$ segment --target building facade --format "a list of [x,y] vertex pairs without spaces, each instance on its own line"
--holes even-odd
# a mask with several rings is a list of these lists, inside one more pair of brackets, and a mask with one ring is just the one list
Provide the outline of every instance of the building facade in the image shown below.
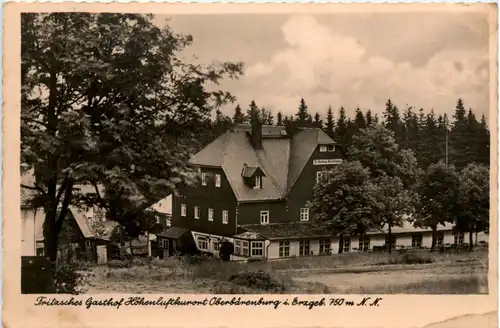
[[[269,259],[377,250],[388,243],[386,231],[372,231],[362,236],[335,236],[314,225],[315,216],[308,207],[308,202],[312,199],[314,186],[325,170],[342,162],[343,156],[335,142],[319,128],[297,128],[293,130],[280,126],[263,126],[256,124],[241,124],[234,126],[192,157],[191,164],[198,168],[200,179],[198,186],[181,187],[180,195],[172,197],[172,226],[190,231],[195,245],[199,251],[218,254],[221,242],[224,238],[234,244],[233,260],[243,260],[251,258],[264,258]],[[392,243],[395,248],[431,247],[432,234],[430,230],[414,228],[408,221],[404,226],[392,228]],[[464,235],[454,233],[451,225],[438,228],[437,245],[467,243]],[[478,241],[487,241],[487,235],[483,233],[476,235]]]
[[200,179],[199,186],[181,188],[180,196],[174,196],[172,200],[172,226],[185,228],[190,230],[199,250],[217,253],[222,239],[227,239],[235,245],[235,258],[266,257],[271,240],[251,230],[256,227],[271,227],[278,230],[288,231],[292,227],[308,227],[310,222],[314,220],[314,214],[308,209],[308,202],[312,199],[314,186],[324,170],[342,162],[342,156],[334,141],[318,128],[298,128],[293,131],[281,126],[263,126],[256,123],[252,125],[240,124],[227,131],[193,157],[191,163],[198,168]]

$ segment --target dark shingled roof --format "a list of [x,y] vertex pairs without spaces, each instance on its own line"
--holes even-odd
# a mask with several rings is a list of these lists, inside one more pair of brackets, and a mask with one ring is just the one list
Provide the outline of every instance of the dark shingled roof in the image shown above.
[[179,238],[187,232],[189,232],[189,230],[184,228],[178,227],[170,227],[169,229],[165,230],[157,235],[157,236],[166,238],[170,238],[177,239]]
[[[285,198],[294,185],[312,154],[319,144],[334,144],[336,143],[319,128],[300,128],[291,136],[286,135],[286,128],[282,126],[262,126],[262,149],[255,149],[252,144],[247,132],[251,132],[251,124],[237,124],[193,156],[190,161],[193,164],[203,166],[221,167],[229,182],[238,201],[250,201],[277,200]],[[249,167],[260,168],[265,176],[262,180],[262,189],[254,189],[246,186],[242,177],[242,171],[245,163]]]
[[291,223],[274,223],[262,225],[258,224],[252,225],[242,225],[238,227],[248,231],[253,232],[261,236],[270,240],[287,239],[317,238],[327,238],[335,235],[327,232],[312,222],[293,222]]

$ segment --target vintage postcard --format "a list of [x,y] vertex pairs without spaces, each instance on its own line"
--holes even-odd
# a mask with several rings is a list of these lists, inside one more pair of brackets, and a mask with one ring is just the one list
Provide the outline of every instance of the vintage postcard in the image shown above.
[[3,314],[6,327],[372,327],[497,327],[497,155],[497,6],[493,4],[93,4],[69,3],[10,3],[4,6],[3,237]]

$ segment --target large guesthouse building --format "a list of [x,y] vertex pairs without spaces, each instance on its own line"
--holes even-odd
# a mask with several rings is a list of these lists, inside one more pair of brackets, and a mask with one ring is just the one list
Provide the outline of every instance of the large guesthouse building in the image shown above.
[[243,258],[271,258],[331,252],[331,241],[328,234],[313,226],[314,215],[309,209],[307,204],[313,195],[313,188],[323,169],[341,163],[342,156],[334,141],[319,128],[287,128],[283,126],[267,126],[254,123],[235,125],[192,157],[191,163],[197,167],[201,178],[198,186],[182,188],[180,196],[173,197],[172,226],[181,227],[190,231],[199,250],[217,253],[222,239],[230,240],[234,245],[234,259]]
[[[190,243],[200,251],[218,254],[222,239],[229,241],[235,246],[232,260],[285,258],[290,257],[342,253],[380,249],[389,243],[385,230],[375,230],[360,236],[345,236],[341,238],[314,225],[315,216],[308,207],[308,202],[312,199],[314,186],[325,170],[342,162],[343,153],[332,139],[319,128],[289,128],[282,126],[265,126],[256,123],[235,125],[191,158],[191,164],[199,168],[200,184],[192,187],[182,187],[179,195],[172,198],[172,228],[166,230],[164,237],[172,239],[169,243],[181,244],[181,239],[190,235]],[[403,227],[393,227],[391,244],[396,247],[431,247],[432,232],[425,228],[416,228],[407,221]],[[454,233],[453,225],[438,226],[437,245],[464,244],[464,233]],[[475,235],[476,243],[485,243],[489,239],[485,233]]]

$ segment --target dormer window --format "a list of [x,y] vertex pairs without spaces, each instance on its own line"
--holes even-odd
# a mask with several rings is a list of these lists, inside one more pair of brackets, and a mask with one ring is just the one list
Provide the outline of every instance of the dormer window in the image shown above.
[[261,189],[262,187],[262,183],[261,176],[255,176],[254,179],[254,189]]
[[334,152],[335,150],[335,146],[334,144],[330,144],[329,146],[328,144],[328,152]]
[[208,185],[207,184],[206,177],[206,173],[201,173],[201,184],[204,186]]
[[326,152],[327,150],[327,146],[325,145],[320,145],[320,149],[319,147],[320,152]]
[[244,183],[249,187],[255,189],[262,189],[262,177],[266,177],[263,171],[258,166],[252,167],[245,164],[243,166],[242,172],[242,176],[244,180]]

